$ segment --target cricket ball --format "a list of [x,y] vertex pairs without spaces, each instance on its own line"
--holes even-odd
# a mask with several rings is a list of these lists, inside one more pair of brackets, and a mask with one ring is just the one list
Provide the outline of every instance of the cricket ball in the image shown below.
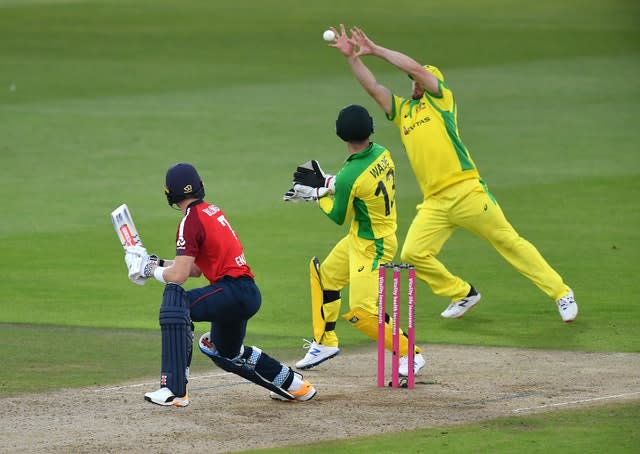
[[334,40],[335,38],[335,33],[331,30],[326,30],[325,32],[324,30],[323,37],[324,41],[325,41],[329,42]]

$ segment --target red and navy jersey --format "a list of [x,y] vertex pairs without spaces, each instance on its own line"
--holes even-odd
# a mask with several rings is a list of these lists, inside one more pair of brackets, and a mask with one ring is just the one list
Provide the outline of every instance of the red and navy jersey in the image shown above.
[[176,237],[176,256],[186,256],[195,257],[195,263],[212,285],[224,276],[237,277],[243,276],[254,277],[246,262],[242,245],[239,239],[221,209],[215,205],[202,201],[191,204],[187,209],[185,215],[179,225]]

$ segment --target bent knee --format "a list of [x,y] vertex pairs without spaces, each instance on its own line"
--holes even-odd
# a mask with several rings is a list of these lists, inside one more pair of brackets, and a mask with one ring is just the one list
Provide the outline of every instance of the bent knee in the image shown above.
[[412,248],[410,249],[403,249],[401,252],[400,258],[403,263],[411,263],[409,264],[422,263],[427,262],[435,257],[434,254],[428,251],[418,251]]

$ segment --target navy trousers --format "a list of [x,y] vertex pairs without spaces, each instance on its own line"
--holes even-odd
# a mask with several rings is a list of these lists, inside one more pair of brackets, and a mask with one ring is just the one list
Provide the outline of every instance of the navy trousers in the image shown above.
[[191,320],[198,322],[211,322],[211,339],[220,355],[230,359],[236,357],[240,352],[246,333],[247,321],[257,313],[261,305],[261,294],[254,280],[248,277],[233,278],[225,277],[212,285],[187,291],[190,304]]

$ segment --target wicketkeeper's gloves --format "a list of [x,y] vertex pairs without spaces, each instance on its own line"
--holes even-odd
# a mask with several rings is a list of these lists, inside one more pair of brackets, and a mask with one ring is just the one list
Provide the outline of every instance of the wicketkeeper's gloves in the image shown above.
[[309,186],[298,184],[294,184],[283,196],[283,200],[286,202],[295,202],[304,201],[308,202],[313,201],[317,201],[321,198],[325,196],[329,193],[329,189],[325,187],[315,188]]
[[333,186],[335,178],[331,175],[325,174],[321,168],[317,160],[311,160],[298,166],[293,175],[293,181],[295,183],[314,188],[328,188],[332,193],[334,189]]

